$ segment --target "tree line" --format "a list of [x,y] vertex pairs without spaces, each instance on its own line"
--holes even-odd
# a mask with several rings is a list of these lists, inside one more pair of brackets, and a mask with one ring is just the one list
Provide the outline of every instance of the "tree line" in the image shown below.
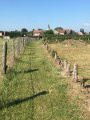
[[31,35],[32,37],[32,31],[28,31],[26,28],[24,28],[20,31],[17,30],[13,31],[5,31],[5,36],[10,36],[10,38],[18,37],[22,37],[26,35]]

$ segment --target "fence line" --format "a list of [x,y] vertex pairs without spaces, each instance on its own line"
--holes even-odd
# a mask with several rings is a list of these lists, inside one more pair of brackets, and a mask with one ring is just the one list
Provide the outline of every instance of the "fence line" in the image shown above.
[[56,63],[57,61],[59,65],[63,68],[64,72],[64,73],[66,76],[70,76],[72,81],[73,82],[77,83],[79,80],[81,83],[82,87],[86,88],[85,87],[85,81],[83,77],[83,76],[78,75],[78,65],[79,64],[75,63],[72,70],[70,63],[69,65],[68,61],[64,60],[63,61],[61,57],[57,55],[57,52],[51,49],[50,46],[49,46],[45,43],[43,44],[45,49],[47,50],[51,57],[52,55],[54,58],[54,60]]
[[0,52],[0,72],[3,72],[1,73],[6,74],[7,69],[8,65],[9,67],[10,65],[14,60],[15,62],[15,60],[20,54],[20,52],[21,54],[27,44],[30,42],[34,41],[35,39],[36,38],[31,38],[25,37],[24,38],[12,39],[14,40],[10,41],[11,40],[4,42],[0,44],[0,49],[1,47]]

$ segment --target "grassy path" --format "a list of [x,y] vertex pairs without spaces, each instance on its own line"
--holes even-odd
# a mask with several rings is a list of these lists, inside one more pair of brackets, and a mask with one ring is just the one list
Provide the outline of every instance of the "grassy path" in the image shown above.
[[69,85],[65,81],[65,79],[60,76],[61,69],[56,69],[55,67],[46,56],[46,54],[43,50],[41,45],[41,41],[38,41],[34,43],[30,43],[26,48],[24,52],[21,56],[19,60],[17,60],[16,64],[9,70],[4,81],[4,86],[2,90],[1,92],[0,90],[0,120],[84,120],[82,113],[76,105],[75,103],[70,103],[69,97],[67,94],[68,87]]

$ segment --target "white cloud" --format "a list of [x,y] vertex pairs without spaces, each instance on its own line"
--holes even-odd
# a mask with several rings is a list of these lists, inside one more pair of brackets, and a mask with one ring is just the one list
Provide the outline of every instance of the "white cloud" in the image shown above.
[[90,25],[90,23],[84,23],[83,25],[87,27],[89,27]]

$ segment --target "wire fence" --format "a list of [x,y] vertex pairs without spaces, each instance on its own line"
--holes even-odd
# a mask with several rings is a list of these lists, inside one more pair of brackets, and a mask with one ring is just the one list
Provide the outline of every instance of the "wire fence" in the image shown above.
[[0,41],[0,73],[1,73],[5,74],[7,69],[7,67],[11,66],[15,60],[23,51],[26,45],[30,42],[34,41],[36,39],[34,38],[25,37],[23,38],[12,39],[14,40],[10,39],[12,40],[6,40],[3,42],[4,41]]
[[3,44],[4,43],[0,42],[0,73],[2,69],[2,58],[3,48]]

